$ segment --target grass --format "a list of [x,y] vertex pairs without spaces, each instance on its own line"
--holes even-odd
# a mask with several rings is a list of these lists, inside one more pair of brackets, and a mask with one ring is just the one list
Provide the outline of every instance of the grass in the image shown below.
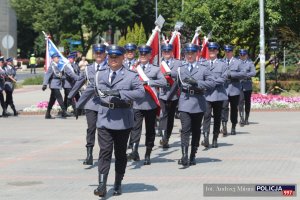
[[43,77],[41,76],[36,76],[34,77],[29,78],[25,79],[24,78],[23,85],[42,85],[43,81]]

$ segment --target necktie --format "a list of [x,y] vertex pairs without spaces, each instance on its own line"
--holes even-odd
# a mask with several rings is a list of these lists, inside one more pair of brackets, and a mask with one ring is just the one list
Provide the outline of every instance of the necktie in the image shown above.
[[211,61],[210,65],[212,68],[213,64],[213,61]]
[[230,60],[228,58],[227,61],[228,67],[230,63]]
[[193,69],[193,65],[191,64],[190,64],[189,69],[190,73]]
[[116,72],[113,72],[111,76],[111,80],[110,83],[114,83],[113,82],[116,76]]
[[131,66],[131,61],[129,61],[128,64],[129,70]]
[[100,69],[100,64],[98,64],[97,67],[97,71],[101,70]]
[[166,62],[169,67],[169,61],[166,61]]
[[145,65],[142,65],[143,72],[145,69]]

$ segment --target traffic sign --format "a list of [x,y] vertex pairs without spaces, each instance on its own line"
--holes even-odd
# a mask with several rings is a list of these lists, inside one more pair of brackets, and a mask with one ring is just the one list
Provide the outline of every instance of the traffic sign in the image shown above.
[[5,35],[2,40],[2,46],[6,49],[10,49],[12,48],[14,44],[14,40],[12,36],[8,34],[9,35]]

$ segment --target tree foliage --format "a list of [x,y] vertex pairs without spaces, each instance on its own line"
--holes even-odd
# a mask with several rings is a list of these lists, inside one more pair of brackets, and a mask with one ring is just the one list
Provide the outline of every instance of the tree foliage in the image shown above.
[[142,23],[139,26],[136,22],[133,27],[134,28],[127,27],[127,33],[126,35],[121,37],[118,43],[118,45],[123,46],[128,43],[133,43],[137,45],[141,45],[146,43],[147,41],[147,39],[144,27]]

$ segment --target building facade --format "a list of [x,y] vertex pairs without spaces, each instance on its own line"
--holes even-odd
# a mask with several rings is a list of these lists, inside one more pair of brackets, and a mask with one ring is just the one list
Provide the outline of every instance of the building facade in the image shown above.
[[[9,0],[0,0],[0,54],[6,58],[9,57],[17,57],[17,20],[15,11],[11,8],[9,4]],[[12,48],[8,49],[4,48],[3,43],[3,42],[7,44],[13,42]],[[3,40],[8,34],[12,40],[8,41],[9,40],[3,41]]]

